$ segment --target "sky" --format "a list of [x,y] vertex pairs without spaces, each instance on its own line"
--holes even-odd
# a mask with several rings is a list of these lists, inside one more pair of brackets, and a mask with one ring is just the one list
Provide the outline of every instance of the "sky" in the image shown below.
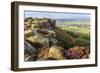
[[72,20],[77,19],[85,20],[83,19],[88,20],[90,19],[90,14],[86,13],[78,13],[64,12],[51,12],[37,11],[24,11],[24,17],[26,18],[27,17],[40,18],[47,17],[45,18],[58,19],[74,19]]

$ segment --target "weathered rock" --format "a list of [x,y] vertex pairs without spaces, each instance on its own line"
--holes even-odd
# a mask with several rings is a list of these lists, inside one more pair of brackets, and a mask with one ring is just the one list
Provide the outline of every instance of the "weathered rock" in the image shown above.
[[48,56],[49,48],[41,48],[37,50],[37,55],[38,59],[36,60],[47,60]]
[[33,35],[32,30],[25,30],[24,32],[24,36],[25,38],[29,37]]
[[42,30],[37,30],[38,32],[44,34],[44,35],[49,33],[48,30],[44,29],[40,29]]
[[66,58],[69,59],[78,59],[89,58],[89,48],[84,47],[80,47],[79,46],[75,47],[68,49],[66,53],[65,54]]
[[36,51],[36,48],[29,43],[30,42],[25,41],[24,44],[24,59],[25,61],[29,61],[32,60],[32,53],[33,55]]
[[37,49],[28,42],[26,40],[24,43],[24,49],[26,50],[31,54],[33,54],[36,50]]
[[30,44],[31,45],[37,49],[44,47],[42,46],[44,45],[38,42],[34,42],[34,43],[30,41],[27,40]]
[[63,48],[58,46],[52,46],[50,49],[48,54],[48,58],[52,58],[56,59],[61,60],[65,59],[63,51]]
[[29,56],[24,57],[24,61],[34,61],[34,59],[32,55],[27,55]]
[[[46,18],[41,18],[43,19],[39,18],[32,18],[28,17],[30,18],[25,18],[25,22],[24,22],[26,26],[29,24],[33,25],[33,24],[38,26],[42,28],[46,28],[45,27],[49,29],[51,29],[55,27],[56,23],[56,21],[52,19]],[[33,29],[34,29],[34,26],[30,27]]]
[[37,50],[38,49],[42,47],[43,47],[43,45],[37,42],[32,43],[31,41],[25,41],[24,48],[24,60],[27,61],[33,61],[37,59],[36,55],[35,54]]
[[38,56],[38,60],[61,60],[66,59],[64,56],[64,54],[62,50],[64,49],[58,46],[53,46],[50,48],[43,48],[39,49],[37,56]]

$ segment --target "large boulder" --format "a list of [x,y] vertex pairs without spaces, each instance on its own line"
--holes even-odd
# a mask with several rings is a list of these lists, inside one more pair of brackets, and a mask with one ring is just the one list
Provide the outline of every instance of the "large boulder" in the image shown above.
[[48,58],[53,58],[58,60],[62,60],[65,59],[63,51],[63,48],[58,46],[52,46],[49,51],[48,54]]
[[80,46],[75,46],[77,47],[70,48],[66,51],[65,55],[67,59],[82,59],[89,58],[89,54],[90,52],[89,48]]
[[42,48],[38,50],[38,55],[37,53],[38,59],[36,60],[63,60],[67,58],[64,57],[63,48],[58,46],[53,46],[50,48]]

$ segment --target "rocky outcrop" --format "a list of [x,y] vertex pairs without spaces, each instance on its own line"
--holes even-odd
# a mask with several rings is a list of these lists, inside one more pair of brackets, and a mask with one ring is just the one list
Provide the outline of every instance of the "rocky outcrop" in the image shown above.
[[50,60],[58,60],[73,59],[82,59],[89,58],[90,49],[89,48],[80,46],[75,44],[75,40],[76,41],[74,37],[70,35],[64,30],[56,26],[56,21],[52,19],[46,18],[26,18],[24,24],[25,24],[24,29],[25,30],[24,33],[25,42],[24,47],[25,50],[24,54],[25,52],[24,58],[25,56],[25,61],[29,61]]
[[24,21],[25,27],[24,25],[25,30],[30,29],[43,28],[51,29],[55,27],[56,25],[56,21],[52,19],[46,18],[40,19],[42,18],[38,19],[40,18],[25,18],[25,23]]

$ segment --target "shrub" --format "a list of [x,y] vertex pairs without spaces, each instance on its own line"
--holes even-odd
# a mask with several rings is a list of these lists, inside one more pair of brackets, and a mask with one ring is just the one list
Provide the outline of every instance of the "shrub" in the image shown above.
[[79,46],[84,46],[89,47],[90,43],[90,41],[85,39],[80,38],[76,38],[75,40],[75,44]]
[[57,41],[57,45],[58,45],[66,49],[67,49],[73,46],[74,44],[74,38],[68,34],[63,30],[59,28],[56,27],[54,30],[56,34],[56,38],[58,42]]

